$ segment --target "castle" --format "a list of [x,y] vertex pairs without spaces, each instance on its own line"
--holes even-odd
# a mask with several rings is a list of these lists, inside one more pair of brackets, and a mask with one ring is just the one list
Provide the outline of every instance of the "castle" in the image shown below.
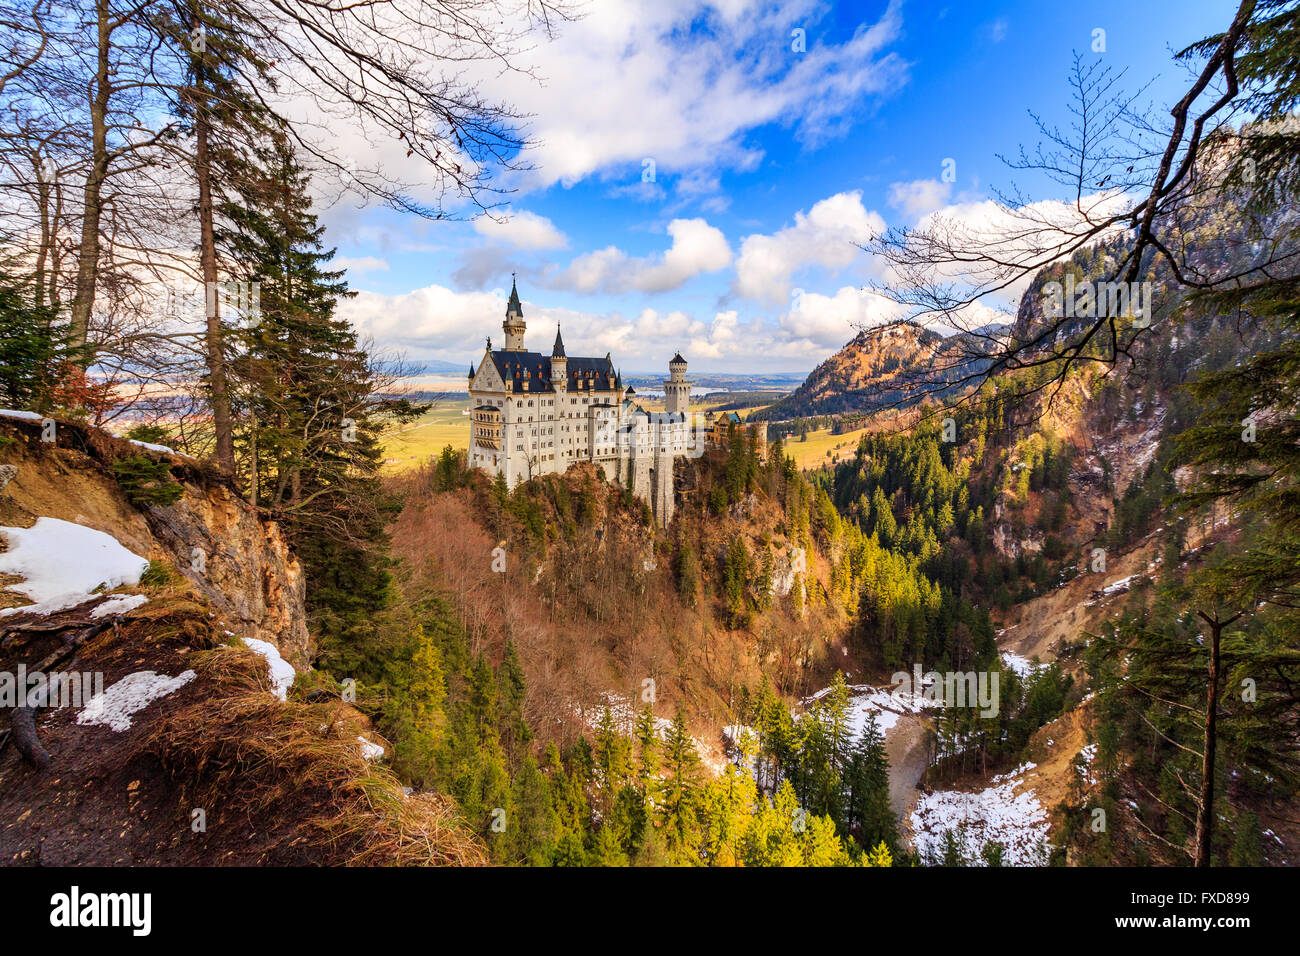
[[493,349],[489,338],[482,360],[469,370],[469,394],[472,419],[469,464],[504,477],[509,486],[548,473],[562,473],[578,460],[596,463],[608,481],[620,483],[649,504],[659,525],[667,526],[675,509],[674,464],[677,458],[703,454],[704,435],[695,433],[689,405],[691,383],[686,378],[687,362],[677,353],[669,363],[669,378],[664,381],[666,412],[649,413],[636,403],[634,388],[624,386],[609,354],[603,358],[567,357],[559,328],[550,355],[524,349],[525,325],[516,286],[513,282],[503,325],[505,348]]

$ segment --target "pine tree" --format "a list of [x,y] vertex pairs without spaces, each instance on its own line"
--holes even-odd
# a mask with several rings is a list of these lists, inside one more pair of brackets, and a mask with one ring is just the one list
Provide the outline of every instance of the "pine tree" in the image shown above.
[[846,817],[850,831],[863,849],[869,849],[882,844],[892,850],[898,846],[897,824],[890,800],[888,760],[884,740],[874,713],[870,713],[861,734],[852,751],[846,773],[847,801]]
[[512,766],[518,763],[532,737],[532,732],[525,719],[523,711],[526,694],[524,671],[513,640],[507,640],[502,662],[496,669],[501,715],[501,740],[502,746]]
[[608,817],[618,794],[624,786],[630,767],[630,741],[620,733],[614,721],[610,707],[606,706],[603,710],[596,729],[594,749],[595,762],[600,790],[600,799],[603,816]]
[[683,539],[679,541],[674,561],[674,572],[679,593],[687,607],[693,608],[697,605],[700,587],[698,562],[693,548],[689,542]]
[[0,273],[0,403],[6,407],[44,412],[52,411],[60,368],[71,362],[72,355],[64,334],[56,325],[56,313],[54,307],[33,305],[24,287]]
[[511,840],[502,857],[508,862],[532,866],[546,866],[551,864],[560,827],[559,817],[553,806],[549,783],[532,754],[525,754],[512,778],[511,802],[515,818],[514,827],[507,830]]
[[659,773],[658,737],[653,710],[647,703],[638,715],[635,726],[635,735],[638,746],[637,767],[637,781],[647,813],[661,804],[658,773]]
[[[1300,627],[1300,421],[1294,412],[1300,405],[1300,279],[1292,269],[1250,269],[1248,280],[1194,293],[1191,302],[1255,325],[1262,346],[1237,364],[1194,380],[1188,390],[1205,405],[1197,424],[1177,437],[1175,464],[1193,466],[1194,484],[1178,498],[1188,508],[1231,506],[1253,540],[1194,575],[1194,607],[1208,630],[1209,665],[1206,677],[1202,774],[1198,800],[1196,865],[1210,865],[1215,811],[1213,807],[1219,682],[1223,676],[1219,646],[1229,623],[1242,620],[1224,651],[1238,660],[1243,672],[1276,674],[1274,682],[1293,687],[1300,664],[1300,647],[1295,636]],[[1292,248],[1300,233],[1280,197],[1293,196],[1300,181],[1300,136],[1293,119],[1300,92],[1293,64],[1300,47],[1300,26],[1290,5],[1278,0],[1260,0],[1244,35],[1236,66],[1255,121],[1230,135],[1221,133],[1203,148],[1227,157],[1228,179],[1224,200],[1240,199],[1243,213],[1268,226],[1272,248]],[[1267,737],[1289,751],[1280,737],[1293,736],[1297,717],[1295,701],[1274,698],[1267,718],[1256,709],[1252,726],[1282,730]],[[1191,56],[1214,46],[1221,38],[1209,37],[1184,52]],[[1271,746],[1255,754],[1274,761],[1284,751]],[[1256,629],[1249,626],[1253,617],[1265,619]]]
[[274,91],[276,85],[267,62],[255,47],[265,34],[240,5],[219,0],[175,0],[146,11],[161,37],[187,37],[187,42],[163,47],[179,52],[179,77],[165,88],[182,126],[177,154],[192,174],[196,193],[199,272],[205,288],[205,322],[202,351],[206,368],[205,384],[211,409],[216,465],[229,474],[235,471],[235,414],[234,387],[228,366],[232,350],[231,323],[222,316],[224,304],[216,292],[223,272],[245,281],[249,276],[237,274],[242,263],[223,259],[221,239],[223,215],[256,202],[263,175],[255,159],[261,142],[285,138],[285,122],[267,107],[266,91]]
[[230,224],[219,239],[260,283],[260,315],[241,335],[245,351],[235,367],[244,386],[236,409],[242,413],[237,440],[245,452],[247,482],[252,503],[280,521],[307,569],[309,605],[327,664],[346,664],[348,635],[372,628],[374,615],[389,599],[387,562],[380,552],[386,524],[397,505],[380,487],[381,433],[387,416],[403,421],[419,411],[405,403],[382,400],[375,394],[381,385],[350,324],[334,314],[339,299],[350,294],[340,271],[327,268],[335,252],[322,246],[323,231],[311,209],[308,178],[295,161],[286,137],[276,137],[263,161],[257,188],[248,187],[240,202],[226,201],[221,213]]
[[691,838],[695,823],[696,774],[699,758],[682,713],[679,708],[666,735],[664,758],[664,795],[663,810],[666,834],[670,845],[680,860],[688,861],[692,848]]
[[733,627],[744,627],[748,625],[749,615],[747,596],[748,581],[751,568],[750,556],[743,538],[737,536],[732,538],[727,550],[723,565],[723,594],[726,605],[728,624]]

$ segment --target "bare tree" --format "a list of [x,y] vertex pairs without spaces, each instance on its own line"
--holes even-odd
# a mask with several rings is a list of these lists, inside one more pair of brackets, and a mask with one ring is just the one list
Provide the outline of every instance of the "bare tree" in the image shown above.
[[[549,39],[557,28],[576,14],[569,0],[377,0],[363,4],[324,4],[307,0],[229,0],[244,20],[260,24],[259,45],[277,65],[282,95],[308,102],[320,117],[320,130],[297,122],[290,127],[302,154],[336,173],[344,187],[400,210],[433,219],[457,218],[493,209],[506,189],[497,181],[501,172],[528,169],[523,155],[529,143],[522,129],[526,117],[506,104],[485,100],[469,70],[475,66],[536,76],[521,61],[536,38]],[[373,141],[400,143],[407,157],[423,160],[419,182],[410,182],[379,166],[363,167],[332,149],[328,132],[339,124],[364,130]]]
[[[174,388],[200,370],[213,424],[215,462],[229,472],[234,466],[229,336],[218,307],[184,317],[163,306],[159,290],[181,279],[209,290],[224,278],[243,278],[218,241],[221,200],[239,197],[239,166],[273,131],[290,135],[314,169],[332,172],[341,186],[366,199],[433,219],[471,216],[492,209],[505,191],[499,173],[526,168],[524,116],[481,95],[471,69],[514,70],[535,36],[545,39],[572,14],[564,0],[379,0],[362,4],[285,0],[94,0],[88,5],[63,0],[35,0],[33,7],[0,4],[0,21],[14,29],[14,40],[0,51],[0,153],[4,158],[0,193],[11,229],[2,251],[28,264],[42,300],[69,303],[69,336],[87,366]],[[340,123],[361,130],[371,142],[398,142],[424,169],[406,180],[380,165],[359,164],[336,148]]]
[[[893,229],[862,244],[884,264],[885,276],[870,287],[902,308],[906,320],[945,327],[957,333],[937,355],[934,367],[900,381],[895,405],[980,384],[1003,372],[1035,369],[1039,373],[1011,382],[1018,397],[1057,393],[1073,370],[1096,365],[1107,371],[1123,359],[1133,360],[1134,348],[1161,315],[1138,315],[1134,309],[1089,308],[1085,316],[1046,307],[1030,286],[1038,274],[1080,252],[1103,246],[1109,255],[1104,276],[1095,284],[1127,291],[1158,268],[1167,276],[1169,290],[1251,289],[1295,268],[1298,249],[1288,229],[1263,235],[1262,248],[1208,250],[1191,233],[1198,218],[1223,201],[1229,187],[1253,182],[1244,144],[1271,131],[1245,125],[1250,99],[1239,85],[1237,62],[1244,50],[1258,45],[1264,14],[1257,14],[1255,0],[1243,0],[1224,34],[1182,53],[1183,59],[1205,56],[1166,122],[1153,122],[1135,105],[1146,90],[1125,91],[1122,74],[1076,55],[1070,75],[1073,97],[1066,129],[1034,117],[1045,143],[1008,161],[1012,169],[1033,170],[1068,190],[1069,200],[1035,203],[1014,189],[996,195],[988,220],[978,223],[936,215],[912,229]],[[962,401],[978,401],[978,392],[969,389]],[[1238,237],[1224,241],[1246,246]]]

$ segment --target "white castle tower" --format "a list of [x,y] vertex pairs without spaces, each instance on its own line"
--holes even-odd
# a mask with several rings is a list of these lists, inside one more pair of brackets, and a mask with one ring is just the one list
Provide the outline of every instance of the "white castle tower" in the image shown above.
[[557,332],[551,357],[551,377],[552,387],[559,396],[567,393],[567,359],[559,327],[557,323]]
[[665,393],[665,408],[667,412],[687,414],[689,410],[689,404],[691,383],[686,379],[687,361],[677,352],[669,363],[670,377],[664,381]]
[[506,351],[524,351],[524,337],[526,329],[526,324],[522,315],[522,310],[515,283],[512,277],[512,290],[508,303],[506,317],[502,324],[506,341],[504,347]]

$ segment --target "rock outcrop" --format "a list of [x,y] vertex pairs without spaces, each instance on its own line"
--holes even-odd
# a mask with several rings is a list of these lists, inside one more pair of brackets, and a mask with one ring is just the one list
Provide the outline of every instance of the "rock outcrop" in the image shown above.
[[[59,420],[54,442],[43,442],[40,422],[0,416],[0,436],[8,439],[0,451],[10,479],[0,494],[0,524],[29,525],[40,516],[58,518],[108,533],[136,554],[174,566],[209,603],[227,628],[237,635],[272,642],[295,667],[307,667],[313,655],[305,614],[305,578],[301,567],[274,522],[264,521],[230,486],[228,481],[188,456],[126,442],[100,430]],[[145,455],[168,462],[172,477],[184,486],[184,493],[173,505],[132,504],[113,475],[112,461],[128,455]]]

